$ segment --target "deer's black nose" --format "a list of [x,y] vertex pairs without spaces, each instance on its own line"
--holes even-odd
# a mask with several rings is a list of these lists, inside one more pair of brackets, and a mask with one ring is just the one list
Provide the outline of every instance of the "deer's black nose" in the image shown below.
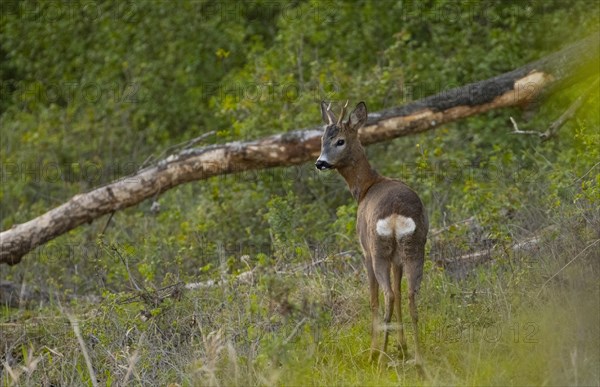
[[333,166],[326,161],[320,159],[316,161],[315,165],[317,169],[322,170],[327,169],[331,169],[332,167]]

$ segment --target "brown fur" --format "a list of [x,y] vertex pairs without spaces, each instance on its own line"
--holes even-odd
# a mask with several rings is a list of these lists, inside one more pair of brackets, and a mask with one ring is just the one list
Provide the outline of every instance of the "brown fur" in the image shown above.
[[[372,319],[372,333],[371,356],[373,360],[379,352],[379,362],[383,362],[388,343],[389,327],[394,307],[398,311],[399,325],[399,345],[403,355],[406,347],[401,314],[401,279],[403,274],[407,275],[409,307],[415,336],[415,362],[421,371],[422,363],[418,334],[418,317],[415,297],[420,285],[423,269],[425,246],[428,230],[428,222],[424,207],[419,197],[412,189],[402,182],[381,176],[370,166],[363,148],[358,139],[358,130],[366,121],[367,112],[364,103],[359,103],[346,122],[334,124],[335,118],[323,102],[321,106],[323,118],[328,125],[322,137],[322,152],[316,164],[319,169],[330,168],[337,169],[346,181],[353,196],[358,202],[357,225],[357,232],[363,251],[369,282]],[[415,224],[415,232],[398,239],[394,233],[389,236],[382,236],[377,233],[377,222],[392,215],[399,215],[412,219]],[[380,328],[378,291],[381,286],[385,300],[385,311],[383,319],[384,341],[381,347],[377,347],[377,332]],[[390,278],[390,271],[395,275]],[[339,145],[340,140],[345,144]]]

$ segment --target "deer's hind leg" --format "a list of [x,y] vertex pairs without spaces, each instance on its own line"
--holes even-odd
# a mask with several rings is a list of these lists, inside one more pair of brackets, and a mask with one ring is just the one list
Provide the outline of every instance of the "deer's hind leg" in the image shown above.
[[408,281],[408,288],[409,308],[414,332],[415,348],[415,363],[421,373],[422,372],[423,363],[419,338],[418,321],[418,314],[416,302],[416,296],[420,287],[423,272],[424,252],[418,252],[420,253],[411,254],[405,262],[404,267]]
[[390,270],[391,260],[384,255],[381,255],[373,261],[373,268],[376,278],[384,293],[385,307],[383,322],[384,339],[379,358],[379,363],[381,367],[384,362],[386,354],[389,335],[391,318],[393,313],[394,303],[395,297],[394,292],[392,289],[390,278]]
[[403,269],[401,265],[397,263],[393,263],[392,268],[393,280],[392,287],[395,294],[394,301],[395,299],[395,308],[397,312],[398,320],[398,348],[402,357],[405,357],[406,352],[407,348],[406,341],[404,333],[404,329],[402,316],[401,301],[401,282],[403,273]]

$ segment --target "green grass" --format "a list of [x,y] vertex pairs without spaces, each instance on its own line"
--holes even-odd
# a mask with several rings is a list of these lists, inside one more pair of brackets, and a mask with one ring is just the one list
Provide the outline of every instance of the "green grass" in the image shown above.
[[[367,294],[363,274],[352,269],[358,262],[331,270],[331,263],[319,268],[277,274],[274,268],[258,267],[253,283],[231,282],[225,285],[188,291],[158,303],[150,296],[129,300],[132,294],[106,294],[100,303],[79,302],[61,306],[57,304],[34,310],[2,310],[2,347],[11,352],[11,360],[4,359],[1,385],[91,385],[90,374],[66,312],[76,314],[95,374],[101,385],[166,385],[174,383],[184,386],[209,385],[345,385],[378,386],[399,385],[599,385],[600,361],[598,262],[593,247],[566,266],[583,248],[574,243],[564,247],[564,240],[547,241],[537,252],[508,261],[499,256],[494,262],[477,268],[464,280],[456,281],[428,262],[420,297],[421,335],[428,379],[420,379],[412,365],[399,359],[397,351],[391,350],[388,368],[381,371],[368,361],[370,339]],[[409,350],[411,354],[413,334],[405,311]]]

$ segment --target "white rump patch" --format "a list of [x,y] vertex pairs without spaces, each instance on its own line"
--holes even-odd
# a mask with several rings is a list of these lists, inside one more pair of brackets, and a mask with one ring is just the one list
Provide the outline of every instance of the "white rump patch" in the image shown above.
[[376,226],[376,231],[378,235],[383,236],[391,236],[394,230],[393,229],[393,223],[389,220],[391,220],[389,216],[388,218],[378,220]]
[[378,235],[388,237],[394,234],[396,237],[398,239],[411,234],[415,231],[416,225],[413,219],[409,217],[405,217],[401,215],[396,214],[392,214],[386,218],[378,220],[376,224],[376,231]]

